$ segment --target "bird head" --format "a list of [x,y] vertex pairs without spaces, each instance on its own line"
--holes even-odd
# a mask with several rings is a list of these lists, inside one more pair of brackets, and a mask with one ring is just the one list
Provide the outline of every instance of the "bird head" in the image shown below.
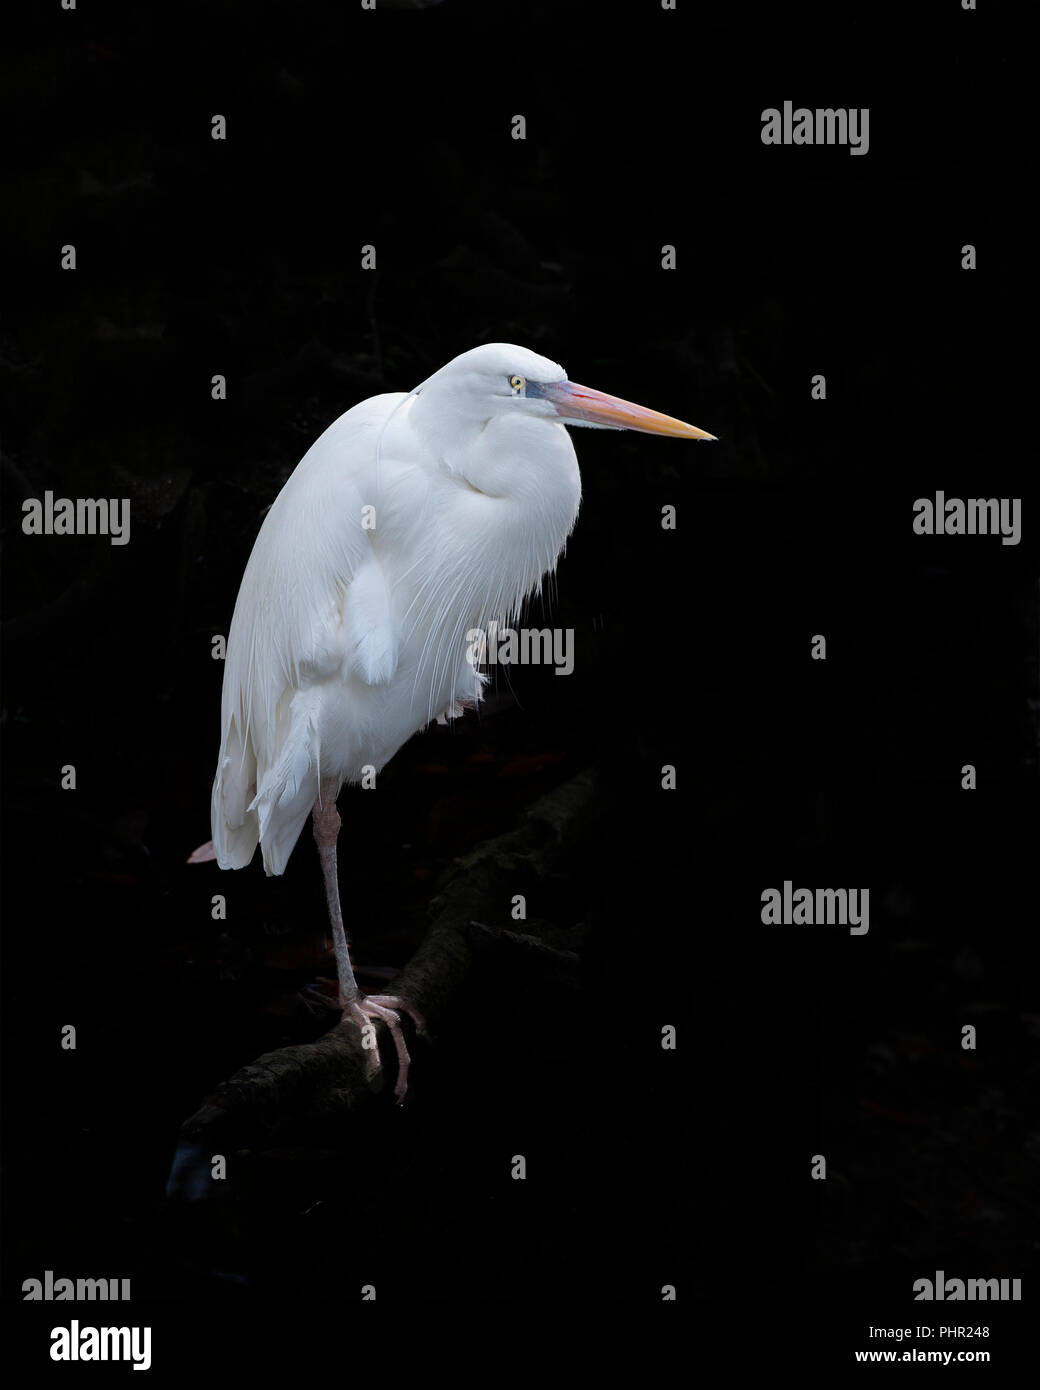
[[627,429],[688,439],[713,439],[708,433],[673,418],[570,381],[561,365],[519,346],[499,343],[481,346],[456,357],[422,383],[398,407],[404,417],[402,447],[420,465],[448,485],[433,489],[441,509],[438,533],[445,544],[444,566],[462,562],[468,587],[479,597],[480,621],[519,611],[519,604],[554,567],[576,519],[581,502],[581,480],[576,455],[566,426]]
[[539,420],[571,426],[632,430],[681,438],[713,440],[717,437],[682,421],[571,381],[561,365],[516,344],[485,344],[456,357],[424,382],[413,394],[426,396],[424,414],[432,408],[451,420],[456,433],[467,424],[480,430],[497,418]]
[[514,525],[521,532],[548,536],[547,551],[555,555],[575,521],[581,497],[581,481],[575,452],[565,426],[635,430],[687,439],[711,439],[715,437],[681,421],[570,381],[561,365],[515,344],[483,344],[453,359],[413,391],[408,406],[408,425],[422,441],[425,464],[490,502],[472,503],[478,510],[468,521],[480,525],[490,504],[503,514],[501,523],[493,524],[486,536],[499,537],[499,525]]

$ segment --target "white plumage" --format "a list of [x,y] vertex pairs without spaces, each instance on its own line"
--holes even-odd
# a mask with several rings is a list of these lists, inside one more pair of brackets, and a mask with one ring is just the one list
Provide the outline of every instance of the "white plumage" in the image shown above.
[[[487,375],[497,353],[509,352],[492,375],[511,407],[508,377],[521,373],[529,381],[566,379],[561,367],[523,349],[496,347],[467,352],[410,395],[390,393],[367,400],[337,419],[307,452],[265,517],[241,584],[227,645],[223,693],[221,753],[213,791],[214,845],[221,868],[244,867],[260,841],[267,872],[281,874],[316,799],[321,774],[355,782],[366,765],[379,771],[408,737],[455,704],[479,698],[480,682],[466,658],[466,632],[511,617],[554,565],[576,518],[581,495],[577,461],[563,425],[514,409],[495,417],[443,405],[443,383],[457,383],[465,363],[471,376]],[[524,460],[510,477],[510,459]]]
[[[461,354],[410,393],[385,394],[364,401],[337,419],[304,455],[263,521],[240,586],[226,650],[220,752],[212,796],[213,847],[221,868],[243,868],[260,844],[267,873],[281,874],[312,808],[323,856],[334,932],[339,914],[335,875],[335,826],[325,833],[326,801],[346,782],[358,781],[368,766],[378,772],[409,737],[441,714],[479,700],[483,680],[467,659],[467,634],[496,620],[508,624],[555,566],[577,516],[582,492],[577,460],[564,422],[713,439],[690,425],[568,382],[561,366],[516,345],[492,344]],[[353,982],[340,928],[336,936],[342,1005],[364,1000]]]

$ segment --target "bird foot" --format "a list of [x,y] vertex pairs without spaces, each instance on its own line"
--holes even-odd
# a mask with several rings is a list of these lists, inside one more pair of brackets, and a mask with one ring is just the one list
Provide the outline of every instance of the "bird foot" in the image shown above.
[[381,1069],[381,1062],[374,1026],[378,1019],[388,1026],[395,1047],[398,1061],[398,1074],[393,1092],[399,1104],[406,1094],[410,1058],[400,1021],[400,1012],[407,1013],[415,1024],[418,1033],[426,1034],[425,1019],[410,1003],[399,996],[358,994],[353,1000],[340,1000],[344,1020],[350,1018],[362,1031],[363,1045],[368,1055],[368,1074],[370,1079]]

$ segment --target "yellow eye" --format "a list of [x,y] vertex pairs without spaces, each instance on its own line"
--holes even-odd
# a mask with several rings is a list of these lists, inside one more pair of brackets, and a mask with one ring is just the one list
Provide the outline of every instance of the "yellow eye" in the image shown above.
[[512,375],[510,379],[509,383],[514,393],[518,393],[523,390],[525,383],[524,378],[520,375]]

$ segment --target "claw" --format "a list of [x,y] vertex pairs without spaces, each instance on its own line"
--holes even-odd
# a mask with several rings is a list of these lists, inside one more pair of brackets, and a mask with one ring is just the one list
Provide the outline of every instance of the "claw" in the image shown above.
[[[411,1017],[419,1032],[425,1032],[425,1020],[409,1003],[398,996],[386,995],[359,995],[356,999],[342,1003],[344,1018],[349,1017],[362,1029],[378,1019],[387,1025],[394,1043],[398,1061],[398,1073],[394,1091],[398,1104],[402,1102],[407,1091],[407,1081],[410,1062],[410,1057],[400,1022],[399,1011],[404,1011]],[[370,1079],[381,1069],[381,1063],[378,1048],[368,1049],[368,1075]]]
[[403,1011],[407,1013],[415,1025],[418,1033],[424,1036],[427,1032],[424,1016],[406,1000],[399,996],[387,995],[367,995],[367,999],[376,1004],[395,1011]]

